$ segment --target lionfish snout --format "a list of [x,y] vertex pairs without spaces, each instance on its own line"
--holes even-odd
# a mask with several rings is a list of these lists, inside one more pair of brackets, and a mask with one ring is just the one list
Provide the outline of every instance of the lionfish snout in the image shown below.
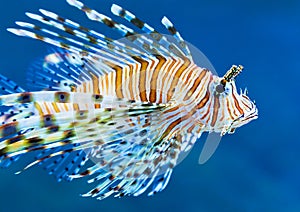
[[238,127],[246,124],[253,120],[257,119],[258,117],[258,110],[256,106],[255,101],[252,101],[246,94],[246,89],[244,93],[240,94],[240,102],[241,102],[240,106],[243,112],[243,115],[237,119],[235,125],[238,126]]

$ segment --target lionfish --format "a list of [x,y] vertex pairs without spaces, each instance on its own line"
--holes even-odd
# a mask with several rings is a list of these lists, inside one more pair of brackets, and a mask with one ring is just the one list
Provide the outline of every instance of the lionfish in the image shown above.
[[137,196],[149,190],[148,195],[152,195],[164,189],[168,183],[173,170],[180,156],[188,152],[203,132],[215,132],[222,136],[258,117],[257,109],[254,102],[249,99],[245,90],[238,93],[234,80],[244,67],[235,65],[222,77],[218,77],[206,68],[199,67],[194,61],[190,48],[169,19],[163,16],[162,23],[170,33],[170,37],[162,34],[130,12],[113,3],[111,10],[113,14],[129,22],[144,33],[140,34],[129,27],[88,7],[78,0],[67,0],[68,4],[84,12],[90,20],[104,24],[121,34],[124,39],[115,40],[47,10],[39,10],[40,14],[25,13],[29,18],[48,26],[48,29],[31,23],[16,22],[22,29],[9,28],[8,31],[20,36],[30,37],[54,45],[57,49],[46,56],[40,66],[36,66],[29,70],[28,79],[31,90],[25,90],[4,76],[0,76],[1,86],[0,106],[4,109],[0,116],[2,124],[0,128],[0,166],[6,167],[23,155],[34,152],[35,158],[24,170],[35,165],[41,165],[59,180],[70,180],[90,175],[89,183],[98,183],[95,187],[84,195],[102,199],[112,195],[119,197],[129,195]]

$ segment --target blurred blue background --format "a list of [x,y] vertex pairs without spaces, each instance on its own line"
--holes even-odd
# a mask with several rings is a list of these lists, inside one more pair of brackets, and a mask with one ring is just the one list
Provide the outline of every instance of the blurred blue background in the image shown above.
[[[186,40],[198,47],[210,60],[219,74],[223,74],[233,64],[243,64],[246,70],[237,78],[238,87],[248,87],[250,98],[255,99],[259,110],[259,119],[237,130],[234,135],[225,136],[215,155],[204,165],[198,165],[198,158],[204,139],[200,139],[190,154],[176,169],[166,190],[152,197],[143,196],[118,199],[110,198],[100,202],[94,199],[82,198],[78,195],[90,189],[84,180],[70,183],[56,183],[54,179],[39,168],[33,168],[16,177],[13,173],[23,167],[18,162],[8,169],[0,170],[0,212],[13,211],[103,211],[181,211],[300,211],[300,164],[299,124],[300,112],[299,108],[300,46],[300,0],[265,1],[251,0],[238,1],[230,0],[226,1],[212,0],[199,1],[193,0],[178,1],[168,0],[137,1],[85,0],[87,4],[109,15],[111,3],[117,3],[134,12],[159,30],[164,30],[159,21],[163,15],[169,16]],[[116,38],[114,33],[102,26],[89,22],[84,15],[61,0],[51,1],[42,1],[38,0],[24,1],[11,0],[1,2],[0,15],[0,73],[12,78],[21,85],[25,85],[25,76],[30,64],[45,54],[49,46],[38,41],[15,36],[7,32],[5,28],[14,26],[16,20],[29,20],[23,13],[27,11],[35,12],[40,8],[48,9],[92,27]]]

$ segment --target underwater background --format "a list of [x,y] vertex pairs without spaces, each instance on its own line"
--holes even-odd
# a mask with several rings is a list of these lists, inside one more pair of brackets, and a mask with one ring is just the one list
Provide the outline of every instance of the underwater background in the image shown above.
[[[57,183],[54,178],[38,167],[32,168],[18,176],[13,174],[22,168],[24,160],[14,164],[8,169],[0,169],[0,212],[13,211],[123,211],[152,211],[296,211],[300,211],[300,141],[299,137],[300,117],[300,82],[300,0],[263,1],[255,0],[233,1],[207,0],[203,1],[195,0],[176,1],[168,0],[137,1],[85,0],[86,4],[110,16],[110,4],[116,3],[131,11],[160,31],[164,30],[159,20],[165,15],[170,18],[185,39],[200,49],[211,61],[219,75],[223,75],[232,64],[242,64],[246,69],[237,79],[237,87],[248,88],[250,98],[255,99],[259,112],[259,119],[236,130],[235,134],[225,136],[213,157],[203,165],[198,165],[198,159],[205,137],[201,138],[186,159],[176,167],[167,189],[151,198],[144,195],[139,197],[111,198],[100,201],[90,198],[83,198],[78,195],[87,191],[90,187],[85,180],[76,180],[71,183],[63,182]],[[0,14],[0,73],[25,86],[26,71],[32,63],[47,53],[49,46],[39,41],[18,37],[7,32],[6,28],[15,26],[14,21],[30,21],[24,14],[26,11],[37,12],[39,8],[48,9],[113,37],[118,37],[116,33],[105,27],[87,20],[84,14],[69,6],[63,0],[49,1],[32,0],[28,1],[1,1]]]

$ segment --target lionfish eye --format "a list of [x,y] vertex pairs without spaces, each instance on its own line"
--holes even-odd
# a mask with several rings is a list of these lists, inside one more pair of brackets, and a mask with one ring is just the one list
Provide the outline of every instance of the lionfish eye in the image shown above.
[[225,86],[222,84],[220,84],[216,86],[216,91],[217,93],[221,93],[225,91]]
[[219,94],[223,93],[225,90],[226,85],[227,81],[223,78],[217,86],[216,85],[215,91]]

